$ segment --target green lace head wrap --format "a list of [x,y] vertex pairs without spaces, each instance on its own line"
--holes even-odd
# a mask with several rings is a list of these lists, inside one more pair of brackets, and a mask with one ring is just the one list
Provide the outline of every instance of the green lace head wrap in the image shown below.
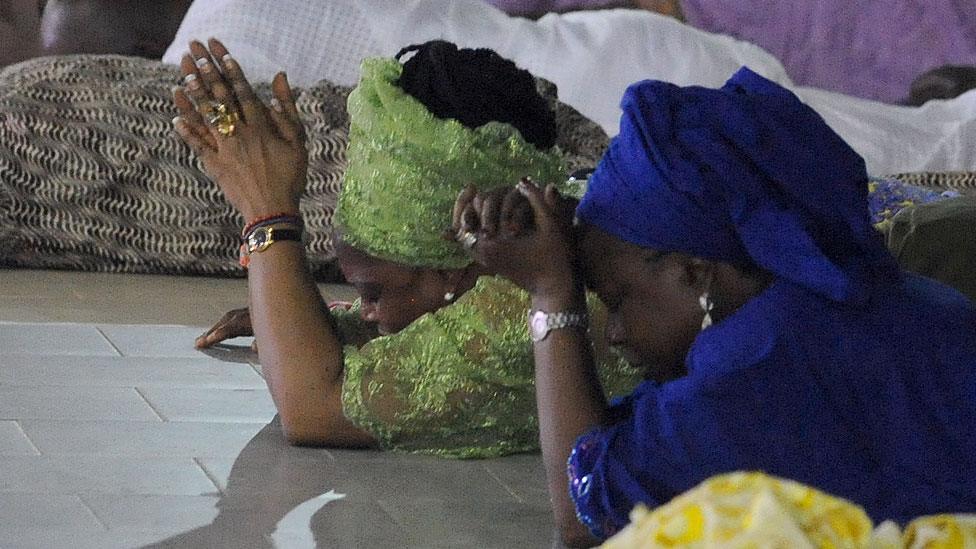
[[350,125],[345,178],[335,214],[336,223],[340,226],[346,243],[376,257],[412,266],[439,268],[461,268],[471,262],[459,244],[443,239],[442,234],[451,224],[453,204],[465,185],[472,182],[480,191],[512,185],[522,177],[529,176],[540,182],[562,182],[566,178],[559,150],[542,151],[524,140],[517,130],[507,123],[490,122],[473,130],[452,119],[439,119],[397,85],[403,67],[397,60],[373,58],[363,61],[360,82],[347,99]]

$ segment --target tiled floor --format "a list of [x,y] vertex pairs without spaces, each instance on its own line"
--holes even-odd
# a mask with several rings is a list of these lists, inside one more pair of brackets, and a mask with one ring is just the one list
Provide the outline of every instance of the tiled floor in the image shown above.
[[[0,548],[224,547],[228,548],[385,547],[550,547],[552,526],[539,456],[467,462],[379,453],[295,448],[285,445],[273,420],[274,408],[246,339],[205,355],[192,349],[193,338],[226,310],[244,305],[245,284],[237,280],[6,270],[0,269]],[[322,286],[323,293],[336,298],[350,298],[348,287]]]

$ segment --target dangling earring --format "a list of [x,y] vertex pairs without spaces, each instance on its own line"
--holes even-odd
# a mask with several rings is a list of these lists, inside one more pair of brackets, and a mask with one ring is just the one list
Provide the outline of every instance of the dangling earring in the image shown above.
[[445,302],[452,302],[455,298],[455,294],[453,291],[449,291],[444,294],[444,298]]
[[711,326],[713,323],[710,312],[714,309],[714,304],[709,295],[709,292],[705,291],[699,298],[699,305],[704,313],[704,317],[701,325],[701,329],[704,330]]

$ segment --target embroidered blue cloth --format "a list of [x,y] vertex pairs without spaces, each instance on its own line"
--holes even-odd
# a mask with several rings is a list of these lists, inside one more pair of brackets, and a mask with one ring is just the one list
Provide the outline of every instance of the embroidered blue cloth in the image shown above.
[[868,205],[872,223],[877,229],[882,229],[904,208],[916,205],[930,203],[950,198],[957,198],[962,195],[956,191],[938,191],[908,184],[896,179],[871,178],[868,185]]
[[580,437],[568,464],[570,491],[581,520],[601,539],[625,525],[635,503],[657,506],[713,475],[738,470],[759,470],[805,483],[861,504],[873,518],[903,521],[919,515],[976,510],[976,307],[956,291],[924,278],[899,271],[887,253],[868,213],[868,182],[861,160],[813,113],[788,92],[744,69],[720,90],[681,88],[658,82],[642,82],[629,88],[624,98],[621,131],[592,178],[577,213],[581,220],[636,245],[736,263],[752,262],[776,275],[773,285],[731,315],[701,333],[688,352],[686,377],[662,384],[647,381],[611,409],[614,422]]

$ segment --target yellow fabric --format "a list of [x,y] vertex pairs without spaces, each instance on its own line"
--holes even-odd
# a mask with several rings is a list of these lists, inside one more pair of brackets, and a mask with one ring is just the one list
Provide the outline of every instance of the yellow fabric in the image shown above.
[[851,503],[799,483],[754,472],[737,472],[714,477],[652,511],[643,506],[636,507],[631,514],[631,524],[603,544],[604,549],[708,548],[713,547],[731,548],[918,549],[976,549],[976,515],[941,515],[916,519],[902,533],[895,524],[886,521],[875,530],[863,509]]

